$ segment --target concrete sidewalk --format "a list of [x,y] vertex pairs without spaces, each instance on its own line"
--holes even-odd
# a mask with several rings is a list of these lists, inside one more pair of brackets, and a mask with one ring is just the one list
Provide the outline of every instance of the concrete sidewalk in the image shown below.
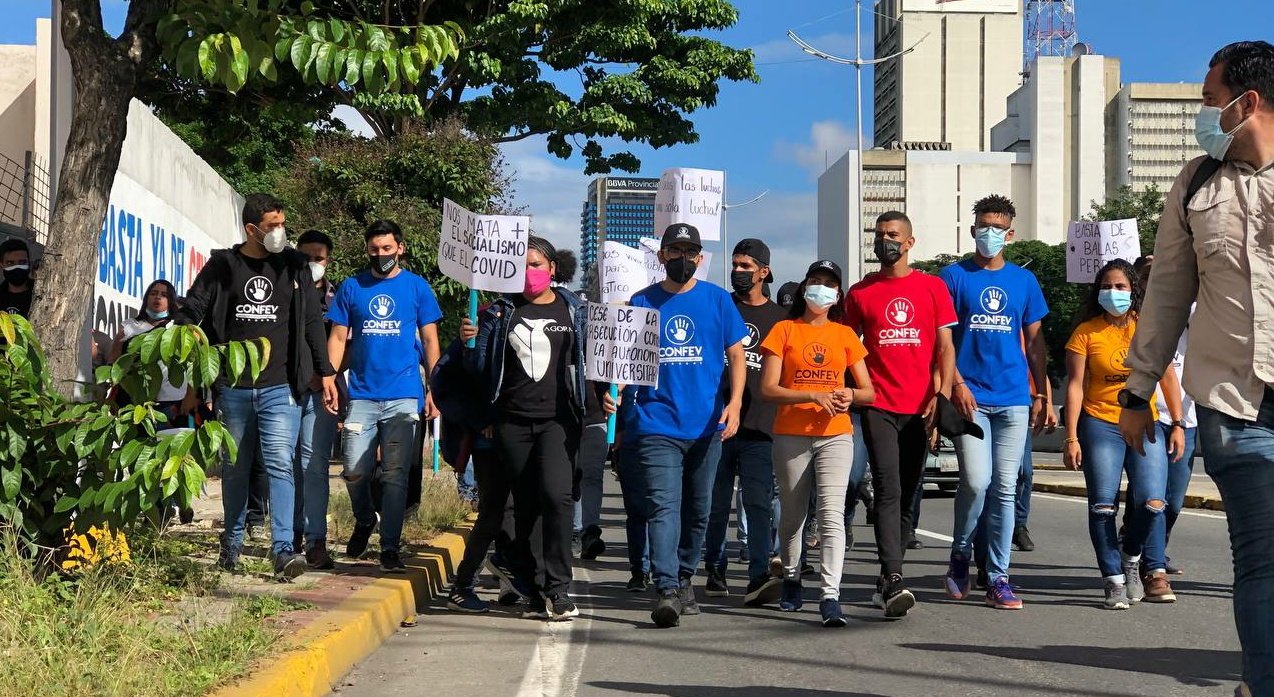
[[[1033,491],[1080,497],[1087,497],[1087,492],[1083,471],[1070,471],[1061,466],[1054,455],[1036,452],[1034,456],[1034,468]],[[1224,506],[1215,483],[1203,472],[1202,461],[1197,461],[1195,466],[1185,500],[1185,508],[1191,508],[1224,511]],[[1121,493],[1126,489],[1126,481],[1121,486]]]

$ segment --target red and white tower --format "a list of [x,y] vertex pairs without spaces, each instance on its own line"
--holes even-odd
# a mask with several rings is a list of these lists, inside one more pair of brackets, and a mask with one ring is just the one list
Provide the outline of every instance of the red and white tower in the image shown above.
[[1074,0],[1028,0],[1026,4],[1025,30],[1023,60],[1023,78],[1029,77],[1032,64],[1039,56],[1067,56],[1088,51],[1087,47],[1079,45]]

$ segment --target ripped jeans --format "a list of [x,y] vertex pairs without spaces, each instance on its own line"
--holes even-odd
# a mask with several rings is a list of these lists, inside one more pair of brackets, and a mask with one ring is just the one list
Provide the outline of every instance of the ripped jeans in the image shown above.
[[1117,425],[1094,418],[1085,413],[1080,416],[1077,433],[1082,453],[1082,465],[1088,493],[1088,513],[1089,531],[1102,577],[1121,576],[1123,572],[1116,521],[1121,480],[1125,469],[1134,492],[1131,518],[1124,537],[1122,552],[1128,556],[1140,555],[1142,572],[1147,573],[1165,569],[1165,503],[1168,465],[1166,445],[1161,438],[1156,443],[1144,442],[1145,456],[1126,445]]
[[377,521],[375,505],[372,495],[372,480],[379,450],[382,492],[380,504],[380,543],[383,551],[398,551],[405,514],[408,486],[408,475],[415,457],[416,431],[420,420],[417,398],[380,401],[355,399],[351,401],[343,432],[346,484],[356,522],[361,527],[373,527]]

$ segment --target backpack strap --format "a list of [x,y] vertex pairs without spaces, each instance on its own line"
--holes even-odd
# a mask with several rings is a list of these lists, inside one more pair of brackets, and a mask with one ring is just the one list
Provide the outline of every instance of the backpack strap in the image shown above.
[[[1183,209],[1187,209],[1191,201],[1198,192],[1220,169],[1224,165],[1223,161],[1208,156],[1200,165],[1192,177],[1186,190],[1182,203]],[[1186,218],[1186,231],[1189,236],[1193,236],[1193,232],[1189,225],[1188,214],[1182,216]]]

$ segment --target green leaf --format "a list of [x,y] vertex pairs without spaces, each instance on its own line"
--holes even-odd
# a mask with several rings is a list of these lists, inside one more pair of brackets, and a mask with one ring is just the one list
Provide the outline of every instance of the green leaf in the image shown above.
[[231,93],[235,93],[246,84],[251,65],[249,53],[245,51],[238,36],[231,34],[229,40],[231,53],[230,60],[230,74],[234,77],[227,85]]
[[290,54],[291,61],[294,67],[299,71],[304,71],[307,65],[310,55],[313,42],[311,38],[307,35],[300,35],[294,42],[291,47]]
[[391,49],[390,41],[386,33],[381,27],[364,23],[364,29],[366,33],[368,49],[373,52],[383,52]]
[[162,332],[151,331],[143,335],[140,341],[139,356],[143,364],[154,364],[160,357],[160,342],[162,338]]
[[347,85],[352,86],[356,85],[359,81],[360,77],[362,62],[364,60],[365,52],[357,49],[349,49],[346,59],[346,72],[344,81]]
[[143,443],[139,440],[132,440],[125,445],[119,452],[119,463],[122,469],[131,469],[137,462],[143,448]]
[[328,25],[333,41],[337,43],[342,42],[346,34],[346,26],[344,22],[335,18],[329,20]]
[[371,92],[376,93],[380,92],[383,86],[383,82],[378,67],[380,60],[380,54],[375,50],[367,52],[363,59],[363,63],[361,67],[362,76],[364,83]]
[[420,67],[416,65],[416,61],[413,57],[414,51],[410,47],[401,53],[401,66],[404,79],[410,84],[416,84],[419,80],[421,75],[421,71]]
[[394,84],[399,83],[398,62],[398,53],[395,51],[385,51],[382,55],[382,62],[385,67],[389,83]]
[[334,75],[333,70],[333,66],[335,54],[334,45],[329,43],[323,43],[318,46],[315,62],[316,75],[320,83],[326,85],[331,84],[331,80]]
[[260,63],[259,71],[261,75],[271,82],[278,82],[278,75],[275,60],[271,58],[267,57]]
[[198,365],[200,376],[198,387],[207,387],[211,386],[216,382],[221,370],[220,352],[216,349],[204,343],[200,348],[199,365]]
[[173,360],[178,343],[180,331],[177,327],[168,327],[156,331],[160,334],[160,355],[163,361],[168,362]]
[[0,312],[0,337],[3,337],[6,344],[12,345],[16,343],[16,334],[13,320],[8,312]]
[[246,363],[246,358],[244,344],[240,342],[232,342],[226,348],[226,352],[229,377],[229,382],[237,384],[242,376]]
[[[268,366],[269,364],[272,348],[272,346],[269,340],[265,338],[262,338],[258,340],[261,350],[261,362],[262,366]],[[259,376],[255,375],[253,377],[254,381]]]
[[191,78],[196,77],[200,71],[200,50],[203,42],[198,38],[191,37],[181,43],[177,51],[176,60],[176,66],[179,73],[184,76]]
[[244,344],[248,360],[249,374],[254,381],[260,376],[261,368],[261,351],[259,346],[253,341],[246,341]]
[[56,514],[64,513],[73,509],[79,504],[79,498],[72,496],[65,495],[58,499],[53,512]]
[[[175,476],[165,480],[163,488],[163,495],[165,498],[172,497],[176,492],[181,483],[179,478]],[[179,460],[177,464],[181,464]]]
[[324,31],[325,27],[323,23],[317,20],[312,20],[307,23],[307,34],[317,43],[326,43],[326,37]]
[[275,61],[279,63],[285,62],[289,58],[292,45],[297,37],[293,36],[284,36],[275,43],[274,52]]
[[193,332],[184,326],[178,327],[180,334],[180,348],[177,354],[180,361],[188,361],[192,352],[197,344],[197,340]]
[[136,405],[133,410],[132,422],[135,425],[141,424],[148,414],[148,408],[144,405]]
[[16,465],[10,466],[0,465],[0,487],[4,495],[4,500],[9,501],[14,501],[17,497],[21,486],[22,476],[22,471],[20,466]]
[[198,49],[198,63],[202,76],[205,81],[211,82],[215,79],[217,71],[217,64],[215,47],[216,43],[215,39],[221,35],[211,35],[204,38],[200,43]]
[[197,499],[202,492],[203,485],[206,480],[206,475],[202,468],[192,464],[189,464],[182,468],[183,478],[183,483],[190,500]]

